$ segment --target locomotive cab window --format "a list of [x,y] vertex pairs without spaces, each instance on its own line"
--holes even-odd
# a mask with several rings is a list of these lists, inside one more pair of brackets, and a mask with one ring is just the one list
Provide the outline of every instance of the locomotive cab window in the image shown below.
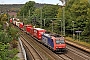
[[50,40],[53,42],[53,39]]
[[56,44],[65,44],[64,40],[56,40]]

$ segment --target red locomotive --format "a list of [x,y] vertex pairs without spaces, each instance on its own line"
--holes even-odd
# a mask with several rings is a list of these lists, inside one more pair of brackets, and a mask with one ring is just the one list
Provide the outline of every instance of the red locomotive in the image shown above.
[[61,52],[66,51],[66,45],[64,37],[60,36],[56,34],[46,33],[45,32],[42,36],[42,42],[52,50],[56,52]]

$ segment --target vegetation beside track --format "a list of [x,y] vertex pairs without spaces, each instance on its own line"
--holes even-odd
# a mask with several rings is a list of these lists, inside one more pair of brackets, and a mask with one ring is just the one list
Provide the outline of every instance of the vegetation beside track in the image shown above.
[[82,46],[85,46],[86,48],[90,48],[90,43],[86,42],[82,40],[75,40],[70,37],[65,37],[65,39],[74,43],[78,44]]
[[16,55],[19,51],[18,52],[17,45],[18,47],[17,43],[18,37],[17,32],[18,32],[15,28],[10,26],[7,22],[8,18],[6,17],[9,15],[5,14],[1,14],[0,17],[0,60],[15,60],[19,59]]

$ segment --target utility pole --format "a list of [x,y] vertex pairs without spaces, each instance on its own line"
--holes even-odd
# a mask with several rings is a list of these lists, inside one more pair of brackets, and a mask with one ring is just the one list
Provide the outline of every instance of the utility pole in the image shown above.
[[24,12],[23,14],[23,24],[24,22]]
[[51,20],[52,24],[52,34],[53,32],[53,20]]
[[29,11],[29,18],[30,16],[30,9]]
[[63,6],[62,5],[63,13],[63,36],[65,36],[65,8],[66,0],[58,0],[62,2]]
[[30,19],[30,9],[29,11],[29,21]]
[[45,25],[45,18],[44,20],[44,27]]
[[65,37],[65,6],[61,7],[63,8],[63,34]]
[[62,35],[62,20],[60,20],[61,24],[61,37]]
[[72,21],[73,25],[73,40],[74,38],[74,21]]
[[41,19],[40,17],[41,21],[41,29],[42,27],[42,7],[41,10]]

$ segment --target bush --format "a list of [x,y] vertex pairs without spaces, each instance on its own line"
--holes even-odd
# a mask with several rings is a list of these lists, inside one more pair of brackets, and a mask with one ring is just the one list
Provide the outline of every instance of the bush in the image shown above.
[[9,44],[0,43],[0,60],[17,60],[19,58],[15,56],[18,52],[18,50],[16,49],[9,50]]
[[18,40],[19,34],[18,35],[18,30],[16,28],[12,27],[8,29],[10,30],[9,31],[8,34],[12,36],[11,37],[14,39],[12,40]]
[[0,42],[5,43],[5,44],[10,42],[12,39],[12,37],[3,31],[1,32],[0,33]]

